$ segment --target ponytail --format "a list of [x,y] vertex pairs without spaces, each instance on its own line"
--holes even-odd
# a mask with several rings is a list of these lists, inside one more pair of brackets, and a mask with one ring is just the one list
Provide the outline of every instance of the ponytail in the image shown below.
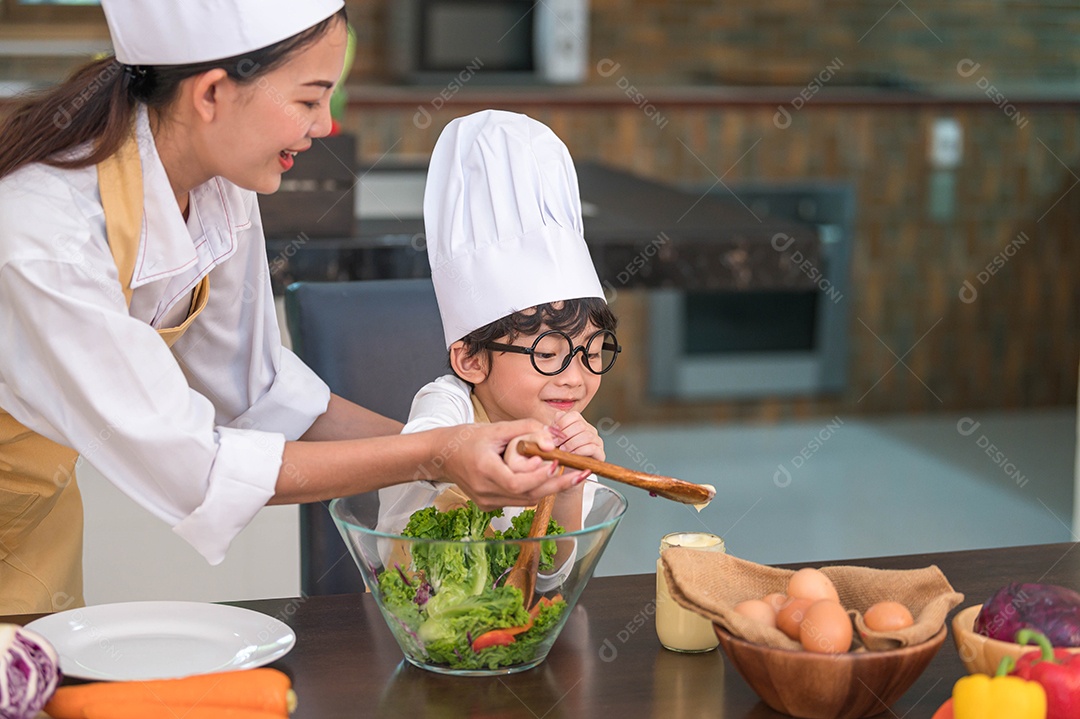
[[[111,57],[83,66],[58,86],[23,101],[0,125],[0,179],[29,163],[42,162],[58,167],[71,169],[93,165],[117,151],[130,129],[136,103],[129,90],[131,77],[122,64]],[[67,156],[68,152],[89,141],[97,141],[90,153],[79,157]]]

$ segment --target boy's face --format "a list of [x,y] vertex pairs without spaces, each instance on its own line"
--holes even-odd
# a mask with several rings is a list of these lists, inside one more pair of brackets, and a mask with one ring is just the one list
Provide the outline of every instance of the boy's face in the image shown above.
[[[602,377],[591,372],[583,365],[581,352],[575,355],[565,370],[556,375],[546,376],[535,369],[528,355],[491,350],[471,358],[478,361],[477,376],[481,379],[465,378],[473,383],[475,393],[487,412],[492,422],[532,418],[551,425],[558,414],[570,411],[583,412],[598,390]],[[529,348],[537,336],[549,328],[542,327],[536,335],[519,335],[512,344]],[[572,339],[575,347],[584,344],[597,328],[590,325]],[[505,337],[500,342],[507,342]]]

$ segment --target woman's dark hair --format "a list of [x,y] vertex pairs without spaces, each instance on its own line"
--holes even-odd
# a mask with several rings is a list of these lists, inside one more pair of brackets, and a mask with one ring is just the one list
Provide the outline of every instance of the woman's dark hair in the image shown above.
[[616,331],[617,318],[604,300],[597,298],[580,298],[560,302],[558,307],[552,304],[543,304],[529,310],[516,312],[470,333],[463,338],[466,357],[472,357],[487,349],[488,343],[503,340],[511,344],[518,336],[537,334],[542,326],[563,332],[572,337],[580,333],[590,324],[600,330]]
[[[334,15],[296,35],[267,47],[226,59],[185,65],[127,66],[110,57],[89,64],[77,70],[59,86],[28,97],[7,116],[0,126],[0,179],[29,163],[42,162],[60,168],[72,169],[94,165],[117,151],[129,133],[136,104],[140,102],[154,108],[162,108],[175,99],[181,82],[187,78],[217,68],[225,69],[229,78],[238,83],[249,83],[284,63],[291,55],[316,41],[338,19],[346,21],[345,8]],[[88,142],[94,142],[91,152],[75,157],[60,157],[64,153]]]

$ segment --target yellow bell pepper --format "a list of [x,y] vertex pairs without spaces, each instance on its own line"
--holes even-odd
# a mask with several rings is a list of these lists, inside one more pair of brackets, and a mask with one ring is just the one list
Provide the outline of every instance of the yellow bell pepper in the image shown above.
[[953,689],[953,705],[954,719],[1046,719],[1047,703],[1044,689],[1040,684],[1014,676],[997,676],[992,678],[983,674],[973,674],[958,680]]

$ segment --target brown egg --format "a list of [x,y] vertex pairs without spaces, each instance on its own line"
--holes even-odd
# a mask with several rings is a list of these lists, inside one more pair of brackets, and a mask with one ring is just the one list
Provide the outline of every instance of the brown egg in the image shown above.
[[774,612],[778,612],[782,608],[789,598],[784,594],[778,592],[765,595],[762,599],[773,608]]
[[788,596],[813,600],[828,599],[839,602],[839,596],[831,580],[823,573],[816,569],[810,568],[805,568],[797,571],[790,577],[787,587]]
[[809,599],[791,598],[778,612],[776,618],[776,626],[792,639],[798,641],[800,636],[800,626],[804,619],[805,612],[813,602]]
[[893,601],[882,601],[873,605],[864,613],[863,618],[866,625],[871,631],[884,632],[896,631],[912,625],[914,621],[912,614],[903,604]]
[[834,654],[847,652],[852,643],[853,629],[851,621],[846,611],[838,602],[828,599],[815,601],[807,610],[801,625],[799,640],[805,650],[819,653]]
[[743,601],[735,605],[734,611],[755,621],[766,626],[772,627],[776,627],[776,613],[768,603],[762,600],[753,599]]

